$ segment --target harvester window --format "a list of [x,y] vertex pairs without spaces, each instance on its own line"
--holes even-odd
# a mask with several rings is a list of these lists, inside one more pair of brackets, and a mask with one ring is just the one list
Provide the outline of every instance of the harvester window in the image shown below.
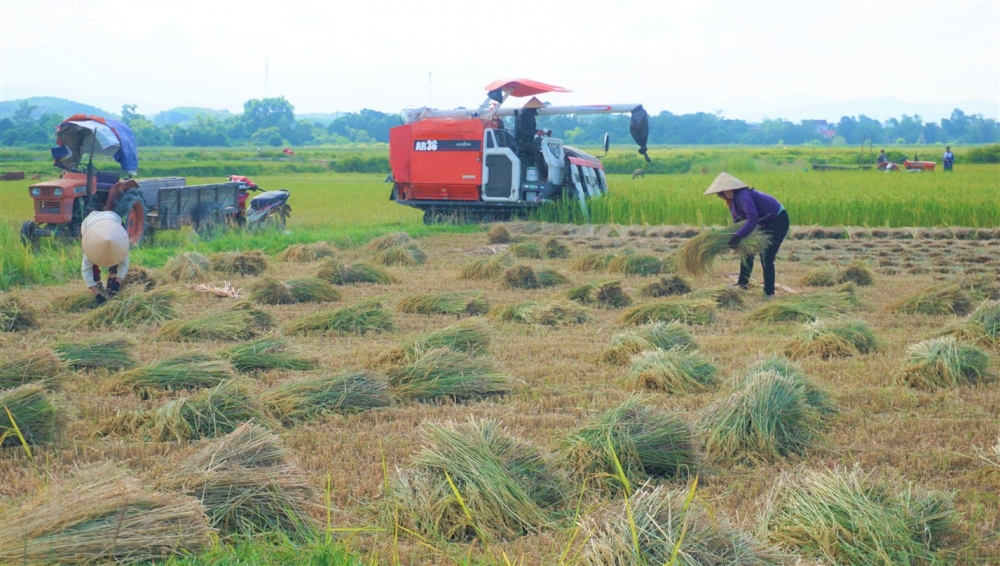
[[514,149],[516,152],[517,144],[513,135],[509,131],[505,130],[498,130],[494,132],[497,136],[497,142],[499,147],[505,147]]
[[488,130],[486,137],[486,147],[489,149],[493,149],[495,146],[494,137],[493,132],[489,131]]

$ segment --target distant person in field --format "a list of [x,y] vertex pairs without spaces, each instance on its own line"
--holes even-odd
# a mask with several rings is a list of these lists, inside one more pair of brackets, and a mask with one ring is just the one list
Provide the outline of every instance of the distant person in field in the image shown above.
[[948,172],[953,172],[954,154],[950,151],[950,146],[946,146],[946,150],[943,156],[943,160],[944,170]]
[[[744,225],[728,241],[729,248],[736,249],[741,240],[756,229],[770,237],[770,243],[761,255],[764,275],[764,290],[765,298],[773,297],[775,286],[775,273],[774,260],[783,241],[789,230],[789,217],[782,204],[773,197],[755,189],[731,175],[724,172],[719,174],[704,194],[709,195],[715,194],[724,199],[730,211],[734,223],[744,221]],[[748,288],[754,262],[753,256],[748,256],[742,259],[737,285],[744,290]]]
[[[83,250],[83,259],[81,273],[86,284],[95,297],[95,303],[101,304],[108,300],[104,293],[114,297],[121,289],[121,283],[127,273],[129,262],[129,240],[121,219],[116,213],[108,211],[95,211],[86,217],[81,226],[81,246]],[[101,284],[101,267],[108,268],[108,277],[106,289]]]
[[888,159],[885,153],[885,149],[881,149],[879,155],[878,155],[876,163],[881,165],[888,162]]

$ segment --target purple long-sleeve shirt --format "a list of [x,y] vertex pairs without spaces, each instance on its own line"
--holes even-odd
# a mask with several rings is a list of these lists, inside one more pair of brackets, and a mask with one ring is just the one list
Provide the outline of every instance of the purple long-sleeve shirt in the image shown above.
[[736,191],[730,206],[730,210],[734,223],[745,220],[745,224],[734,234],[742,239],[750,234],[759,224],[765,226],[783,210],[781,203],[771,196],[757,190],[742,189]]

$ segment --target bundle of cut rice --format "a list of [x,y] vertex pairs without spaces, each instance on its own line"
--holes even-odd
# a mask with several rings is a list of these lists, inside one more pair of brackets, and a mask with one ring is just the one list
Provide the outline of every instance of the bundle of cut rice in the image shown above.
[[495,225],[490,230],[487,236],[487,243],[492,244],[508,244],[512,242],[513,238],[505,226],[501,225]]
[[762,528],[770,541],[825,564],[929,564],[937,562],[941,555],[938,551],[955,531],[958,519],[954,506],[954,493],[928,492],[896,477],[864,472],[856,468],[850,471],[837,469],[822,471],[803,470],[795,476],[785,475],[779,482],[764,514]]
[[171,289],[158,288],[148,292],[144,292],[138,289],[123,292],[116,297],[81,317],[78,324],[95,328],[105,327],[116,328],[131,328],[145,324],[159,325],[175,318],[178,313],[175,303],[179,295]]
[[296,357],[286,352],[287,341],[273,336],[269,336],[236,346],[221,353],[221,356],[229,360],[235,370],[242,373],[246,373],[276,369],[299,371],[312,369],[317,365],[313,361]]
[[31,329],[37,327],[35,312],[24,304],[19,298],[9,294],[0,296],[0,331],[5,332],[13,332]]
[[257,335],[258,331],[256,321],[253,313],[240,309],[217,312],[194,319],[186,320],[176,319],[162,326],[157,333],[158,337],[166,340],[187,341],[209,340],[228,341],[234,341],[250,339]]
[[555,238],[549,238],[544,244],[543,249],[545,257],[552,259],[561,259],[570,257],[570,248],[566,245]]
[[805,322],[844,314],[857,304],[853,284],[847,283],[833,289],[775,299],[768,301],[750,313],[748,317],[749,322],[770,323],[785,321],[794,321]]
[[256,276],[265,272],[268,266],[267,254],[260,250],[252,250],[250,251],[230,251],[211,254],[208,259],[213,270],[235,275]]
[[136,362],[130,350],[135,346],[132,341],[124,337],[111,336],[82,342],[61,342],[54,345],[53,349],[64,362],[76,369],[95,369],[99,368],[116,369],[125,369],[133,367]]
[[682,277],[678,275],[672,275],[668,277],[661,277],[660,280],[642,286],[639,291],[639,295],[645,297],[659,297],[685,294],[690,293],[692,289],[689,283]]
[[478,291],[470,292],[452,292],[412,295],[401,300],[396,307],[398,311],[411,314],[441,314],[457,316],[468,315],[476,316],[484,314],[490,309],[483,292]]
[[756,229],[741,240],[735,251],[730,250],[728,243],[732,236],[742,227],[741,223],[726,228],[709,230],[705,231],[690,239],[674,253],[678,267],[683,272],[694,277],[704,276],[710,272],[712,264],[719,255],[729,252],[739,258],[759,255],[770,245],[770,237]]
[[510,435],[495,421],[483,420],[460,425],[425,424],[425,447],[414,457],[414,469],[401,473],[390,486],[384,521],[425,537],[455,541],[512,539],[526,534],[539,532],[553,523],[565,497],[564,479],[537,448],[525,441]]
[[210,277],[211,263],[204,255],[196,252],[184,252],[173,257],[164,265],[163,270],[167,275],[176,281],[187,282],[201,282],[208,281]]
[[148,366],[131,369],[117,374],[108,387],[110,393],[124,393],[132,391],[148,396],[151,392],[159,390],[174,390],[215,387],[233,376],[225,362],[206,354],[192,353],[167,358]]
[[637,275],[646,276],[660,274],[663,269],[663,263],[661,259],[654,256],[632,253],[628,253],[614,257],[609,261],[606,268],[609,273],[617,273],[625,275]]
[[773,566],[785,563],[785,556],[776,549],[767,547],[749,535],[731,526],[691,490],[677,490],[665,485],[657,486],[644,486],[629,497],[624,504],[616,503],[610,513],[598,511],[584,518],[581,524],[586,536],[579,558],[579,563],[585,566],[615,566],[649,564],[665,564],[687,566],[714,565]]
[[309,511],[323,509],[316,490],[302,470],[291,462],[290,454],[277,436],[257,425],[245,423],[226,436],[208,442],[197,452],[188,458],[172,465],[154,484],[158,489],[183,493],[198,498],[204,506],[211,526],[227,536],[251,536],[267,533],[279,533],[296,541],[302,541],[316,536],[317,526]]
[[4,520],[0,522],[0,562],[7,564],[87,564],[105,563],[128,564],[164,560],[201,553],[209,547],[212,532],[203,507],[197,499],[181,495],[152,492],[144,489],[141,482],[129,476],[124,469],[112,464],[81,470],[72,479],[50,483],[37,495],[3,514]]
[[627,306],[631,303],[631,299],[621,286],[621,279],[606,278],[593,281],[573,287],[562,293],[564,298],[586,305],[591,305],[606,308],[622,308]]
[[509,260],[507,255],[492,255],[474,260],[463,267],[458,278],[469,280],[486,280],[495,279],[499,277],[509,265]]
[[81,290],[66,294],[60,295],[52,299],[50,303],[50,308],[55,311],[61,313],[72,313],[88,311],[98,306],[96,302],[94,294],[88,290]]
[[940,315],[952,314],[962,316],[968,314],[973,308],[974,304],[965,291],[959,285],[949,285],[947,286],[927,289],[889,304],[885,308],[891,312],[906,314],[917,314]]
[[958,343],[954,337],[947,336],[922,341],[907,348],[907,353],[902,366],[895,376],[896,382],[918,388],[926,389],[976,384],[981,381],[991,380],[993,376],[989,373],[989,356],[977,347]]
[[692,431],[684,421],[675,415],[641,404],[638,398],[632,397],[587,423],[560,442],[559,448],[577,480],[614,492],[623,489],[627,494],[633,485],[638,485],[650,478],[674,478],[687,475],[694,470],[697,461]]
[[304,423],[332,414],[350,414],[389,406],[392,402],[385,379],[380,376],[365,372],[352,373],[329,376],[309,376],[286,382],[266,392],[263,396],[263,402],[270,415],[288,426]]
[[573,324],[581,324],[594,320],[586,308],[576,303],[563,299],[556,299],[545,302],[527,302],[513,305],[493,307],[486,316],[500,321],[553,326],[559,326]]
[[690,298],[695,299],[707,298],[713,300],[718,308],[728,310],[742,310],[745,306],[745,291],[739,288],[726,285],[722,285],[696,291],[690,294]]
[[669,350],[677,348],[692,349],[698,348],[690,331],[686,325],[678,321],[651,323],[623,333],[617,334],[613,337],[611,345],[598,356],[598,361],[610,365],[628,366],[635,355],[645,351],[662,350]]
[[287,288],[296,302],[335,302],[341,300],[341,294],[339,290],[330,283],[321,279],[314,277],[307,277],[289,280],[284,283]]
[[508,251],[509,254],[514,257],[524,259],[542,259],[541,251],[537,243],[533,242],[518,242],[509,246]]
[[335,250],[326,242],[322,241],[309,244],[292,244],[276,256],[278,260],[284,262],[311,262],[326,258],[331,258],[335,257]]
[[379,301],[365,301],[358,304],[337,309],[322,311],[294,321],[286,329],[291,334],[306,334],[332,332],[342,334],[355,334],[364,335],[370,333],[388,332],[395,329],[390,312],[385,309]]
[[706,299],[693,299],[673,298],[642,305],[635,306],[624,313],[620,319],[621,324],[635,325],[659,322],[679,321],[689,324],[708,324],[713,320],[715,305],[713,301]]
[[825,265],[810,269],[798,280],[801,285],[817,287],[832,287],[838,284],[839,274],[835,266]]
[[831,320],[817,320],[806,324],[798,337],[786,347],[785,354],[794,359],[814,355],[827,359],[834,357],[844,357],[874,353],[877,349],[877,343],[874,333],[869,325],[864,320],[847,320],[835,319]]
[[715,383],[717,370],[715,366],[696,352],[682,347],[668,350],[653,350],[642,352],[633,357],[629,373],[625,380],[632,389],[662,391],[673,394],[696,393],[705,391]]
[[1000,346],[1000,301],[992,301],[988,300],[983,302],[970,314],[961,320],[950,325],[940,332],[938,336],[952,336],[959,340],[980,346],[996,348]]
[[415,353],[413,359],[405,364],[386,367],[384,371],[388,378],[394,394],[401,398],[422,401],[429,401],[447,398],[460,401],[506,394],[511,388],[508,378],[495,370],[491,361],[447,348],[437,348],[428,351]]
[[404,232],[394,232],[376,238],[367,244],[366,251],[373,254],[390,248],[404,245],[411,242],[409,235]]
[[410,244],[393,246],[381,250],[374,254],[372,258],[375,263],[387,266],[413,266],[425,263],[427,256],[416,244]]
[[47,384],[60,373],[64,370],[65,366],[62,361],[52,350],[44,349],[29,353],[11,357],[0,363],[0,390],[14,388],[24,384],[37,382]]
[[410,363],[425,352],[440,348],[447,348],[457,352],[463,352],[473,355],[485,353],[489,345],[490,335],[487,326],[479,319],[468,319],[457,324],[436,330],[409,343],[403,344],[384,353],[370,363],[369,367],[374,369]]
[[850,282],[859,286],[866,286],[871,285],[874,281],[874,275],[871,269],[863,262],[855,260],[839,271],[837,283],[845,283]]
[[0,447],[7,447],[37,444],[51,442],[55,434],[57,413],[51,397],[41,383],[29,383],[12,389],[0,390]]
[[616,256],[613,254],[589,253],[577,257],[570,266],[571,270],[584,272],[591,271],[602,271],[606,269],[608,265]]
[[267,305],[281,305],[292,304],[298,302],[287,286],[274,278],[264,277],[254,282],[251,287],[249,298],[254,302]]
[[122,281],[122,289],[133,288],[140,288],[147,291],[151,290],[158,285],[162,283],[162,277],[154,271],[150,270],[134,265],[130,265],[128,269],[125,277]]
[[349,266],[329,259],[323,262],[317,272],[316,277],[336,285],[342,285],[366,283],[387,285],[397,283],[398,279],[382,269],[363,263],[356,263]]

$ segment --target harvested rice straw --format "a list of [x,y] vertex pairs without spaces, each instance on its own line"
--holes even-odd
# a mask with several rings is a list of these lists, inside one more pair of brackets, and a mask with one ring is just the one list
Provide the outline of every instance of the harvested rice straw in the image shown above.
[[541,250],[536,242],[520,242],[509,245],[508,252],[511,256],[522,259],[541,259],[542,257]]
[[37,382],[47,384],[65,369],[65,366],[60,358],[49,348],[36,351],[8,358],[0,363],[0,390],[14,388],[24,384]]
[[642,352],[633,357],[629,373],[626,378],[627,385],[633,389],[661,391],[671,394],[699,393],[705,391],[716,382],[717,367],[696,352],[683,348],[666,350],[651,350]]
[[484,314],[490,309],[483,292],[478,291],[470,292],[452,292],[416,295],[412,295],[401,300],[396,306],[396,310],[403,313],[432,315],[433,314],[441,314],[458,316],[467,315],[475,316]]
[[511,386],[508,378],[495,370],[492,363],[488,360],[446,348],[438,348],[429,351],[416,353],[413,360],[406,364],[388,367],[384,370],[395,395],[404,399],[427,401],[449,398],[458,401],[482,398],[509,393]]
[[284,284],[274,278],[264,277],[254,282],[250,289],[250,293],[249,298],[254,302],[267,305],[282,305],[293,304],[298,302],[292,294],[289,288]]
[[457,352],[463,352],[473,355],[484,354],[489,346],[490,336],[487,325],[479,319],[467,319],[457,324],[436,330],[411,342],[400,345],[382,354],[369,364],[369,368],[376,369],[394,365],[404,365],[412,362],[425,352],[439,348],[447,348]]
[[331,258],[335,257],[335,251],[327,242],[322,241],[309,244],[291,244],[277,256],[278,260],[284,262],[311,262],[326,258]]
[[742,310],[745,306],[745,295],[744,290],[726,285],[722,285],[696,291],[690,294],[690,298],[695,299],[707,298],[713,300],[718,308],[726,310]]
[[131,353],[134,343],[125,337],[116,337],[112,336],[81,342],[59,342],[52,347],[56,353],[66,364],[76,369],[92,369],[105,368],[113,370],[131,368],[137,363]]
[[233,341],[250,339],[257,335],[253,314],[244,310],[230,310],[215,313],[189,320],[176,319],[162,326],[156,334],[158,338],[169,340],[182,341],[215,340],[222,341]]
[[83,290],[57,296],[50,303],[50,307],[53,311],[61,313],[74,313],[87,311],[98,306],[95,300],[93,293],[88,290]]
[[529,265],[519,264],[506,269],[503,273],[501,281],[505,287],[521,289],[536,289],[542,286],[536,273]]
[[395,232],[384,235],[373,240],[366,246],[365,250],[370,253],[377,253],[386,249],[407,244],[411,242],[409,235],[404,232]]
[[167,275],[176,281],[187,282],[202,282],[206,281],[210,278],[211,262],[203,255],[196,252],[184,252],[173,257],[164,265],[163,270]]
[[570,248],[565,244],[553,237],[551,237],[544,243],[543,250],[545,257],[552,259],[561,259],[570,257]]
[[393,403],[384,377],[366,372],[353,372],[345,374],[326,376],[307,376],[286,382],[266,392],[262,398],[264,405],[271,416],[287,426],[292,426],[317,420],[332,414],[351,414],[389,406]]
[[291,334],[306,334],[332,332],[342,334],[355,334],[364,335],[370,333],[388,332],[395,329],[391,314],[377,301],[366,301],[355,305],[319,312],[309,316],[295,320],[287,328],[287,332]]
[[687,326],[680,321],[656,322],[614,335],[611,345],[598,356],[598,361],[605,364],[621,366],[628,365],[632,362],[633,356],[642,352],[660,349],[669,350],[676,348],[695,349],[697,346]]
[[381,284],[386,285],[398,283],[398,279],[382,269],[363,263],[356,263],[349,266],[328,259],[321,264],[316,276],[333,284],[338,285],[365,283]]
[[242,289],[234,287],[229,281],[225,281],[222,287],[217,286],[213,284],[200,284],[195,287],[195,291],[210,294],[221,298],[240,299],[244,297],[245,295]]
[[639,295],[645,297],[660,297],[685,294],[690,293],[692,289],[689,283],[682,277],[676,274],[668,277],[661,277],[658,281],[646,284],[639,288]]
[[235,275],[256,276],[265,272],[268,266],[267,254],[260,250],[251,250],[249,251],[230,251],[211,254],[208,258],[213,270]]
[[646,276],[660,274],[663,269],[663,263],[661,259],[654,256],[631,253],[627,253],[615,257],[609,261],[606,268],[609,273],[617,273],[625,275],[637,275]]
[[12,389],[0,390],[0,447],[13,447],[22,445],[21,437],[29,445],[51,442],[55,434],[57,414],[52,398],[41,383],[29,383]]
[[896,383],[918,388],[927,389],[973,385],[981,381],[991,380],[993,376],[989,373],[989,356],[977,347],[958,343],[954,337],[948,336],[921,341],[908,347],[902,366],[895,376]]
[[713,319],[715,306],[714,301],[707,299],[694,299],[672,298],[633,307],[625,312],[620,319],[621,324],[635,325],[662,322],[678,321],[690,324],[709,324]]
[[790,358],[795,359],[813,355],[826,359],[834,357],[845,357],[874,353],[877,349],[877,343],[874,333],[869,325],[864,320],[816,320],[805,325],[802,331],[793,342],[786,347],[785,352]]
[[870,286],[874,281],[874,275],[872,271],[865,262],[855,261],[849,264],[838,273],[838,278],[837,283],[845,283],[850,282],[859,286]]
[[812,269],[806,272],[799,280],[799,284],[807,286],[820,287],[833,287],[839,283],[838,279],[840,275],[835,267],[827,265],[823,265]]
[[465,265],[460,272],[459,279],[474,280],[487,280],[499,278],[509,264],[508,256],[496,254],[489,256],[477,259]]
[[487,236],[487,244],[508,244],[512,242],[513,238],[507,228],[502,225],[494,225],[490,230]]
[[258,339],[245,344],[239,345],[222,352],[221,356],[229,360],[234,369],[241,373],[246,373],[276,369],[281,369],[295,371],[303,371],[315,368],[316,363],[310,360],[295,357],[286,352],[287,340],[271,336]]
[[27,330],[37,326],[35,313],[18,298],[10,294],[0,295],[0,331],[5,332],[13,332]]
[[961,341],[988,348],[995,348],[1000,347],[1000,301],[992,301],[988,300],[983,302],[970,314],[961,320],[950,325],[937,334],[940,336],[952,336]]
[[748,321],[760,323],[770,323],[786,321],[794,321],[805,322],[842,315],[858,303],[854,291],[853,284],[848,283],[829,290],[820,291],[770,300],[751,312],[748,317]]
[[181,495],[152,492],[145,489],[121,467],[113,463],[80,470],[71,479],[53,482],[32,498],[6,513],[0,524],[0,562],[7,564],[43,564],[142,563],[198,554],[209,548],[212,532],[207,520],[204,507],[194,498]]
[[621,279],[605,278],[596,280],[580,285],[572,287],[561,294],[565,298],[586,305],[590,305],[605,308],[622,308],[627,306],[631,303],[631,299],[621,286]]
[[276,435],[254,424],[245,423],[229,434],[208,442],[196,453],[185,460],[173,464],[154,484],[159,489],[184,493],[198,498],[206,509],[210,525],[226,536],[251,536],[267,533],[279,533],[299,543],[316,536],[317,526],[309,511],[327,510],[319,502],[318,493],[303,471],[291,462],[289,453]]
[[675,252],[676,259],[678,268],[686,274],[695,277],[700,277],[710,273],[712,264],[717,257],[724,253],[732,253],[738,257],[755,256],[763,253],[770,243],[770,237],[756,229],[741,240],[735,252],[730,250],[728,243],[732,236],[742,227],[743,223],[739,223],[725,228],[707,230],[690,239]]
[[140,288],[147,291],[151,290],[164,281],[159,274],[152,270],[148,270],[139,266],[130,265],[125,277],[121,283],[123,290],[132,287]]
[[546,302],[528,302],[512,305],[494,307],[487,313],[486,317],[506,322],[514,322],[539,325],[558,326],[591,322],[593,318],[585,307],[571,301],[563,299],[554,299]]
[[963,316],[969,313],[973,308],[973,302],[959,285],[949,285],[944,287],[929,288],[922,291],[889,304],[885,307],[887,311],[896,313],[909,314],[944,315],[951,314]]
[[615,254],[588,253],[577,257],[570,266],[571,270],[584,272],[591,271],[601,271],[605,270],[610,262],[616,257]]
[[339,290],[331,284],[321,279],[313,277],[307,277],[286,281],[285,284],[294,298],[298,302],[335,302],[341,300],[341,294]]
[[116,297],[81,317],[77,324],[94,328],[106,327],[115,328],[133,328],[144,324],[159,325],[177,317],[175,302],[179,296],[177,292],[170,289],[159,288],[146,292],[136,289],[129,291],[124,291]]
[[207,354],[193,353],[167,358],[148,366],[131,369],[117,374],[107,388],[109,393],[119,394],[132,391],[148,396],[152,391],[204,388],[213,387],[232,377],[227,364]]

